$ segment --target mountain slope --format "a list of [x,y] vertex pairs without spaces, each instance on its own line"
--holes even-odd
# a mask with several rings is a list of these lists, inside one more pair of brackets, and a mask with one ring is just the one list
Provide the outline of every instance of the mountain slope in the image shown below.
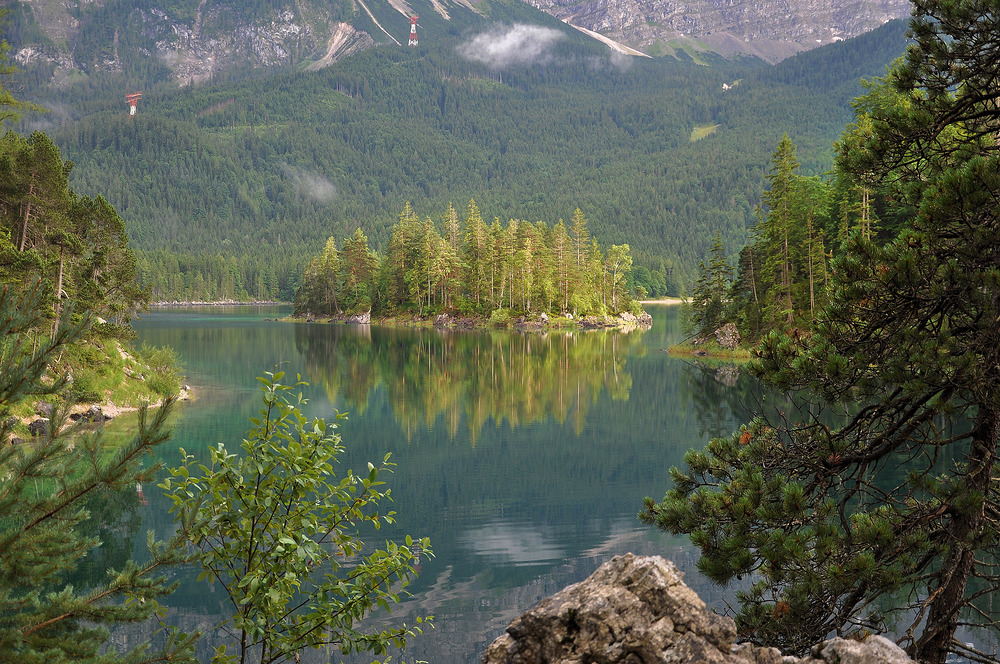
[[[685,58],[623,58],[554,19],[516,1],[490,4],[483,15],[461,8],[467,27],[439,31],[433,8],[410,0],[427,36],[416,49],[385,43],[308,72],[312,58],[300,60],[300,69],[243,69],[179,88],[159,61],[118,41],[122,72],[94,69],[57,87],[35,71],[24,78],[31,97],[54,109],[48,116],[30,119],[23,129],[46,127],[75,166],[71,182],[82,194],[104,193],[123,215],[146,276],[157,281],[160,297],[289,296],[305,262],[331,234],[341,240],[361,226],[376,248],[388,241],[388,230],[406,201],[438,222],[451,201],[461,212],[473,197],[486,216],[553,223],[581,207],[601,245],[628,242],[640,268],[660,271],[667,289],[675,293],[687,284],[716,229],[721,230],[729,252],[737,251],[753,221],[770,154],[785,131],[799,144],[804,172],[821,173],[831,165],[830,145],[850,118],[849,99],[860,91],[858,76],[877,75],[904,47],[902,23],[895,22],[860,38],[798,55],[772,68],[756,60],[714,60],[709,68]],[[374,0],[365,1],[382,25],[404,16],[386,3],[377,14]],[[137,116],[129,118],[122,94],[143,88]]]

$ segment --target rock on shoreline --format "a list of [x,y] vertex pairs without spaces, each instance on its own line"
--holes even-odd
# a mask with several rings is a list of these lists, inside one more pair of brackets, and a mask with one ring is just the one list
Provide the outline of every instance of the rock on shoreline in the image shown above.
[[834,638],[814,647],[810,656],[802,659],[783,655],[776,649],[736,643],[736,626],[733,619],[710,612],[696,593],[683,583],[683,574],[669,561],[658,556],[643,557],[627,554],[608,561],[583,582],[569,586],[543,601],[515,620],[487,649],[481,664],[579,664],[584,661],[617,664],[914,664],[896,644],[881,636],[871,636],[862,641]]

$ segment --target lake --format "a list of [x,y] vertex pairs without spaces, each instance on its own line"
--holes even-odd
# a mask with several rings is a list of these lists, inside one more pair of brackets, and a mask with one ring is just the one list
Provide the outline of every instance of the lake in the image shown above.
[[[393,530],[367,533],[373,543],[410,534],[430,537],[436,556],[423,561],[411,595],[392,617],[434,614],[434,627],[413,641],[405,657],[436,663],[478,662],[487,645],[516,617],[545,596],[583,579],[616,553],[664,554],[687,573],[687,582],[710,604],[722,608],[730,592],[708,583],[695,569],[696,554],[685,538],[669,536],[639,524],[636,516],[645,495],[660,499],[669,485],[669,467],[682,464],[683,452],[734,430],[764,398],[755,381],[744,373],[669,356],[665,349],[683,337],[676,307],[650,306],[654,324],[648,332],[556,332],[545,334],[489,331],[467,332],[277,322],[278,308],[212,307],[158,311],[135,322],[140,342],[174,347],[184,363],[193,399],[178,406],[172,420],[173,437],[161,452],[167,464],[177,464],[181,447],[203,459],[218,441],[235,450],[261,404],[258,376],[277,368],[309,382],[307,415],[333,419],[337,411],[350,413],[339,429],[347,448],[341,467],[359,469],[391,452],[397,468],[388,478],[399,520]],[[222,590],[181,570],[182,587],[164,602],[170,606],[169,620],[188,629],[213,627],[224,610]],[[118,549],[142,553],[147,528],[161,536],[173,530],[165,499],[155,487],[145,487],[148,505],[130,504],[119,521]],[[153,636],[152,626],[115,633],[122,646]],[[204,662],[212,643],[204,643]]]

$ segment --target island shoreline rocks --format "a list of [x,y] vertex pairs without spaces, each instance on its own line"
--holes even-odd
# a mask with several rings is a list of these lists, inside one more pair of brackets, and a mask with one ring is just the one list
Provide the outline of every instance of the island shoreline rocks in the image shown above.
[[652,323],[652,316],[644,311],[638,317],[628,311],[615,315],[551,318],[545,313],[514,318],[500,325],[482,317],[453,316],[445,313],[434,316],[423,316],[417,315],[402,317],[373,318],[369,312],[359,314],[344,314],[320,316],[309,314],[302,316],[290,316],[284,319],[291,322],[373,325],[389,327],[431,327],[438,330],[471,330],[508,329],[520,331],[539,331],[613,329],[628,331],[636,329],[649,329]]

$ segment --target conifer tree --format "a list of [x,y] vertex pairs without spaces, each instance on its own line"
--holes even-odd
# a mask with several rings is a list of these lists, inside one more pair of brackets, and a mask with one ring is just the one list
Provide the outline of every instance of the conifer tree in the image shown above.
[[952,652],[980,662],[997,661],[996,654],[975,650],[955,636],[960,626],[982,625],[997,633],[997,624],[986,602],[1000,591],[1000,487],[997,458],[1000,439],[1000,223],[1000,111],[996,104],[996,81],[1000,72],[1000,13],[996,1],[966,0],[950,3],[916,0],[911,27],[915,40],[904,61],[856,105],[872,122],[847,133],[838,150],[838,167],[891,193],[892,214],[907,218],[907,227],[894,240],[882,245],[862,229],[850,235],[845,255],[836,265],[830,306],[821,313],[812,338],[769,335],[760,350],[760,371],[774,386],[806,391],[828,406],[843,406],[849,416],[836,428],[811,419],[799,424],[756,421],[686,457],[686,470],[673,470],[674,487],[659,505],[648,499],[642,518],[674,532],[687,532],[702,551],[699,568],[718,582],[751,576],[751,587],[740,592],[739,628],[751,639],[800,653],[831,632],[842,634],[893,629],[911,656],[928,664],[943,664]]
[[770,318],[775,321],[781,321],[789,326],[794,322],[795,308],[792,295],[794,272],[797,262],[796,248],[800,229],[795,215],[796,177],[795,171],[799,166],[795,153],[795,146],[785,133],[771,159],[771,172],[768,177],[770,187],[761,197],[766,210],[758,229],[765,257],[765,274],[769,281],[767,308],[771,311]]
[[367,238],[359,227],[353,235],[344,242],[341,256],[343,275],[343,286],[341,298],[347,311],[354,313],[361,313],[372,309],[373,299],[374,283],[377,267],[377,260],[374,254],[369,250]]
[[470,298],[474,300],[477,306],[482,304],[485,292],[488,287],[488,267],[486,263],[489,250],[489,236],[480,211],[474,200],[470,199],[467,209],[464,227],[464,240],[462,257],[465,268],[465,282]]
[[564,222],[561,218],[553,228],[550,235],[550,245],[554,260],[554,276],[557,295],[562,312],[569,312],[569,301],[570,285],[574,269],[570,241]]
[[608,276],[608,282],[611,298],[611,311],[616,314],[622,310],[619,306],[628,300],[626,284],[628,276],[631,272],[633,261],[628,243],[623,245],[613,245],[609,248],[605,263]]
[[53,381],[44,378],[47,366],[65,345],[81,339],[90,320],[71,321],[69,308],[65,309],[56,333],[34,351],[30,331],[42,323],[44,291],[37,283],[21,295],[8,285],[0,291],[0,427],[0,572],[0,661],[57,664],[192,661],[194,637],[167,630],[163,652],[152,652],[146,644],[127,654],[109,648],[109,626],[150,620],[159,609],[157,601],[174,588],[163,573],[166,567],[189,561],[180,538],[157,544],[149,535],[150,559],[142,564],[131,561],[88,588],[75,588],[65,580],[85,556],[101,544],[85,529],[88,498],[103,490],[135,494],[136,483],[150,481],[158,467],[142,468],[142,458],[167,438],[164,427],[172,402],[168,401],[154,413],[140,410],[138,434],[110,456],[98,433],[87,435],[62,430],[69,412],[62,406],[51,417],[45,433],[29,445],[10,445],[10,409],[22,399],[59,394],[68,385],[66,376]]
[[461,293],[462,275],[460,226],[457,212],[449,201],[444,220],[444,243],[442,249],[444,257],[444,275],[442,283],[443,303],[446,308],[453,307],[456,297]]
[[717,231],[713,239],[708,266],[702,261],[699,266],[699,276],[692,295],[690,321],[699,336],[704,336],[715,331],[724,322],[726,302],[733,276],[733,270],[726,260],[720,231]]

